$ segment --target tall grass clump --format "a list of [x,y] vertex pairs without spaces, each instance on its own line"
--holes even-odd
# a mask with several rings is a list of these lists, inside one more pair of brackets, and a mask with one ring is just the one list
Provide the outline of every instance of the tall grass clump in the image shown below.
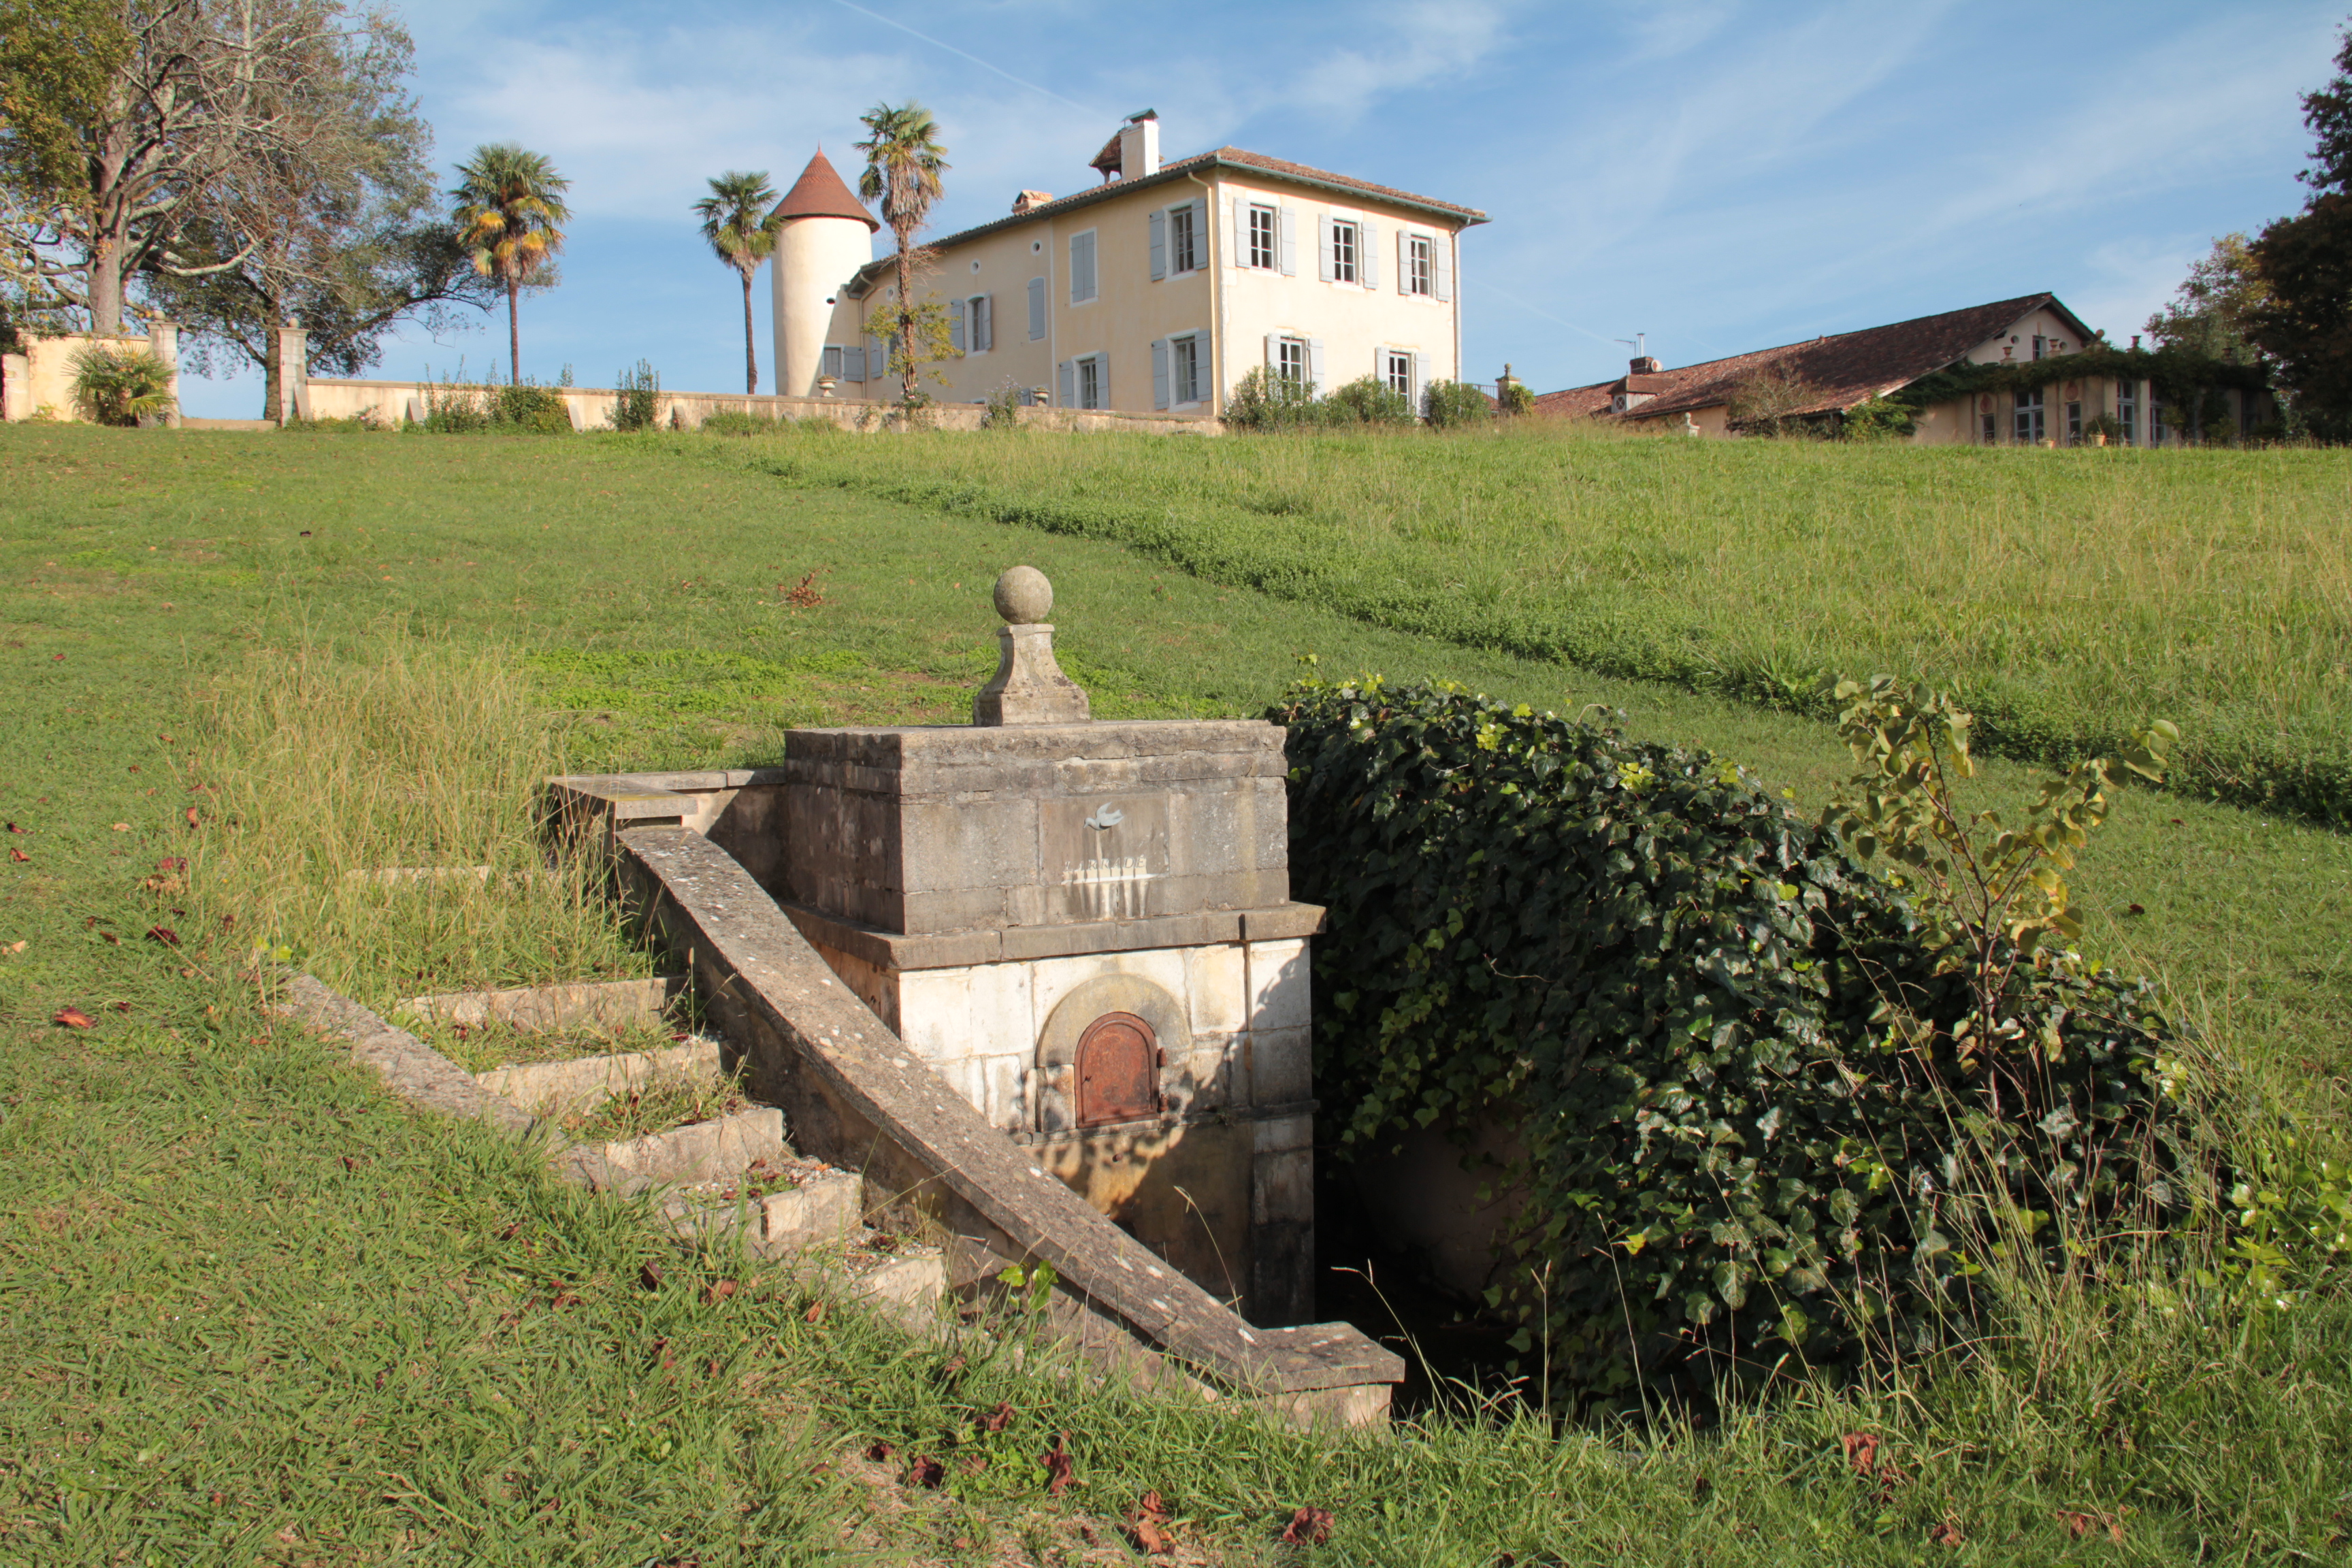
[[425,412],[420,428],[433,434],[494,434],[570,435],[573,428],[567,402],[557,390],[534,384],[476,383],[464,379],[462,370],[446,379],[426,378],[423,384]]
[[509,660],[392,635],[343,646],[306,639],[263,650],[198,694],[203,739],[186,765],[206,801],[185,876],[226,947],[282,950],[332,988],[378,1007],[417,994],[649,973],[583,862],[551,858],[540,822],[545,777],[563,770],[558,737]]

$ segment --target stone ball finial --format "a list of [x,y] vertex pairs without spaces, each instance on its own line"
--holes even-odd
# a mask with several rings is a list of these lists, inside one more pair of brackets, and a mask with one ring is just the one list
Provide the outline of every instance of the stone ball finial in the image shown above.
[[1009,624],[1032,625],[1044,622],[1050,613],[1053,602],[1052,584],[1041,571],[1026,565],[1016,565],[1005,571],[994,584],[993,602],[998,612]]

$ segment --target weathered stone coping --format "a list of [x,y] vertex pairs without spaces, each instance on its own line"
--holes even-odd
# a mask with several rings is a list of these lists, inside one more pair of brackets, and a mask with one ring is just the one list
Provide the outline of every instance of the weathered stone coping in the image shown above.
[[572,983],[544,986],[444,994],[409,998],[398,1008],[430,1022],[475,1026],[496,1022],[526,1032],[548,1033],[581,1026],[613,1027],[658,1022],[683,988],[684,976],[658,976],[652,979]]
[[1326,912],[1321,907],[1294,902],[1251,910],[1215,910],[1129,920],[1007,927],[928,933],[896,933],[795,902],[779,900],[780,907],[807,940],[887,970],[900,973],[1093,953],[1281,940],[1311,936],[1322,929]]
[[499,1066],[472,1075],[481,1087],[540,1116],[558,1115],[589,1108],[635,1086],[662,1076],[718,1077],[724,1068],[717,1040],[697,1039],[663,1050],[613,1054],[572,1059]]
[[1329,1413],[1353,1420],[1378,1419],[1405,1369],[1402,1359],[1345,1323],[1256,1330],[1117,1227],[1014,1145],[928,1067],[845,985],[768,893],[718,845],[685,827],[633,826],[616,833],[620,869],[677,952],[689,953],[698,991],[732,1041],[740,1045],[761,1098],[783,1105],[802,1151],[852,1168],[931,1211],[970,1240],[1008,1261],[1045,1260],[1072,1296],[1133,1335],[1233,1390],[1278,1399],[1328,1392]]

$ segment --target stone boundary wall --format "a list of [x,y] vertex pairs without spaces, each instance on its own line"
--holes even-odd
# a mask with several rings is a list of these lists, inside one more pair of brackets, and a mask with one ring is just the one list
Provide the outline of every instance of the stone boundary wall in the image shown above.
[[119,349],[152,351],[173,368],[168,389],[174,406],[163,423],[174,428],[182,423],[178,408],[180,387],[177,325],[158,321],[149,334],[122,334],[108,337],[84,333],[26,337],[24,353],[0,355],[0,422],[24,422],[41,416],[68,422],[82,422],[73,400],[73,356],[84,346],[103,342]]
[[[851,431],[874,433],[903,427],[896,404],[840,399],[662,391],[658,395],[656,420],[665,428],[695,429],[715,412],[736,412],[775,420],[822,420]],[[425,416],[428,384],[421,382],[311,378],[303,383],[303,407],[311,418],[352,418],[367,413],[390,428]],[[1023,406],[1014,413],[1023,426],[1071,431],[1118,431],[1157,434],[1223,434],[1223,422],[1214,418]],[[619,395],[610,388],[547,387],[566,404],[575,431],[608,428]],[[978,404],[938,404],[926,412],[925,421],[935,429],[980,430],[985,409]]]
[[1295,1418],[1360,1424],[1383,1420],[1404,1363],[1348,1323],[1256,1329],[1118,1227],[1000,1131],[917,1056],[843,982],[751,874],[713,841],[686,826],[614,826],[615,868],[625,889],[653,920],[673,951],[688,955],[698,994],[743,1058],[761,1098],[783,1108],[801,1152],[864,1172],[869,1183],[929,1213],[961,1238],[959,1285],[1010,1264],[1047,1261],[1088,1321],[1079,1336],[1099,1349],[1137,1342],[1187,1365],[1215,1386],[1271,1401]]

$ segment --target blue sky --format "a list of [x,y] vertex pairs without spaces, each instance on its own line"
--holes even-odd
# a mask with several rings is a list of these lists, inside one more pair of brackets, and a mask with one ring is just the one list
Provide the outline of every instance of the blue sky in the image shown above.
[[[2296,95],[2325,81],[2349,0],[2046,5],[1686,0],[1670,5],[1450,0],[1105,5],[1097,0],[791,0],[765,5],[545,4],[533,0],[419,0],[404,7],[419,48],[415,86],[446,168],[479,142],[510,138],[550,155],[574,184],[562,287],[523,303],[524,371],[598,384],[643,356],[682,390],[741,385],[740,287],[701,244],[688,205],[723,169],[766,169],[782,189],[821,142],[853,180],[858,115],[880,100],[921,100],[939,118],[952,163],[937,233],[996,217],[1024,186],[1066,194],[1097,179],[1086,163],[1126,113],[1157,108],[1169,158],[1227,143],[1480,207],[1493,219],[1465,238],[1463,303],[1468,374],[1490,381],[1505,363],[1541,391],[1617,374],[1637,331],[1670,366],[2046,289],[2123,342],[2215,237],[2294,210],[2307,142]],[[505,358],[503,316],[478,332],[388,342],[376,375],[402,378]],[[239,417],[259,412],[257,379],[186,386],[189,413]],[[764,275],[759,293],[762,382],[770,374]]]

